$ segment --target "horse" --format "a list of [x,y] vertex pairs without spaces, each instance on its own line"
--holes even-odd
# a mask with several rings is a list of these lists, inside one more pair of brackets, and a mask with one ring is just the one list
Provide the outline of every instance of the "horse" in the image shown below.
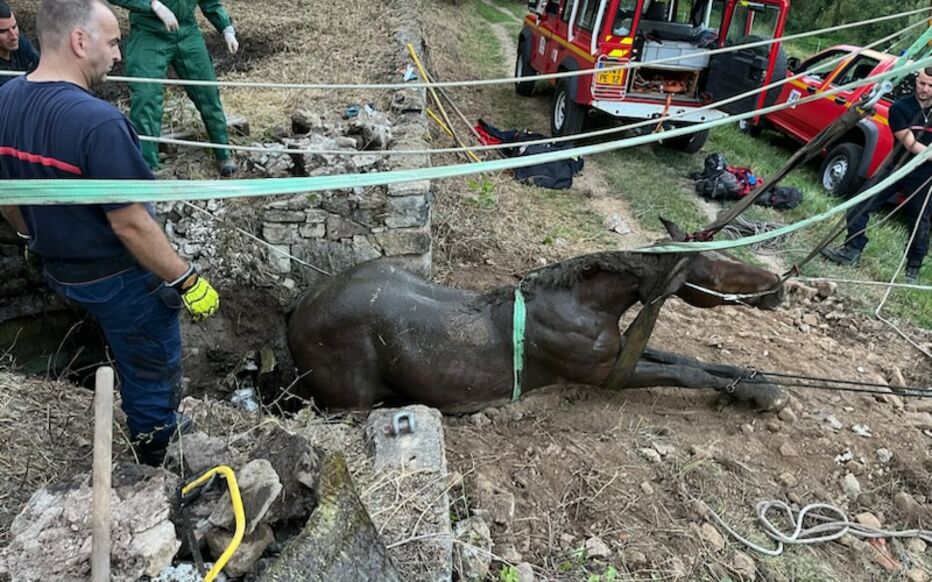
[[[288,344],[299,374],[297,394],[327,409],[368,409],[379,405],[424,404],[448,413],[469,413],[510,400],[513,393],[513,332],[514,286],[500,287],[484,293],[441,286],[427,281],[404,269],[397,260],[383,258],[360,264],[329,279],[305,293],[288,322]],[[622,314],[667,281],[667,290],[693,306],[705,308],[738,302],[730,294],[753,295],[740,302],[761,309],[775,309],[786,295],[780,277],[721,252],[697,252],[671,281],[666,274],[682,255],[609,251],[579,256],[530,272],[519,283],[526,305],[524,391],[561,383],[602,385],[614,367],[625,339],[618,328]],[[747,370],[731,366],[711,364],[648,347],[625,383],[626,388],[661,386],[717,389],[764,410],[779,410],[787,401],[779,389]],[[667,225],[675,240],[682,237],[675,225]]]

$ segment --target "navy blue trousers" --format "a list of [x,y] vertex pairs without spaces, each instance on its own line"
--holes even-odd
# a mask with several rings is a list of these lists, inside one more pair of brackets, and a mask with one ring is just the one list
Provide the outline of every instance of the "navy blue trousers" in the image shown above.
[[46,273],[46,280],[57,293],[85,309],[96,321],[103,331],[116,363],[123,408],[132,439],[148,446],[158,447],[168,442],[176,426],[176,412],[180,397],[181,365],[181,342],[179,316],[181,301],[177,292],[165,286],[159,277],[139,267],[134,267],[115,275],[89,283],[63,284]]
[[932,172],[922,166],[893,185],[864,202],[848,211],[847,218],[848,239],[846,245],[862,251],[869,240],[864,232],[869,222],[871,214],[882,207],[894,197],[900,187],[908,197],[918,188],[919,192],[906,203],[904,208],[909,224],[909,234],[918,227],[915,238],[907,251],[907,265],[920,267],[928,250],[930,226],[930,216],[932,216],[932,199],[926,207],[925,212],[921,212],[930,184],[923,186],[932,174]]

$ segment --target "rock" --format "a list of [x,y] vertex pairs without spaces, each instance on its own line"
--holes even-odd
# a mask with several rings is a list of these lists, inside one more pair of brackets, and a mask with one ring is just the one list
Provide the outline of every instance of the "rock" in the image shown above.
[[654,442],[652,446],[661,456],[665,457],[674,454],[677,448],[672,445],[663,443],[658,443]]
[[846,547],[852,547],[857,540],[855,536],[849,533],[846,533],[840,537],[838,541],[842,545]]
[[474,489],[477,506],[488,511],[493,522],[506,528],[510,527],[514,519],[515,499],[512,493],[497,486],[481,473],[476,473]]
[[818,281],[816,284],[819,296],[824,299],[834,295],[837,289],[837,283],[830,281]]
[[929,574],[925,570],[920,567],[914,567],[906,572],[906,579],[910,582],[929,582]]
[[533,569],[532,565],[526,562],[521,563],[517,564],[516,569],[518,573],[518,582],[536,582],[536,578]]
[[903,374],[901,369],[898,367],[894,367],[892,370],[890,380],[890,384],[897,386],[906,386],[908,385]]
[[460,580],[466,582],[483,582],[488,575],[491,563],[492,538],[488,525],[480,518],[473,516],[456,524],[454,535],[457,542],[453,547],[453,569],[458,575]]
[[[278,475],[268,460],[264,459],[256,459],[246,464],[236,475],[246,519],[246,536],[252,534],[265,517],[269,509],[282,490],[282,485]],[[218,505],[209,518],[210,522],[219,527],[232,531],[235,527],[235,518],[229,492],[226,492]]]
[[651,496],[655,493],[653,488],[649,482],[645,481],[640,484],[640,488],[645,495]]
[[[37,490],[10,526],[10,542],[0,553],[0,578],[4,573],[15,580],[67,580],[88,579],[90,575],[92,489],[90,485],[91,478],[88,473],[65,485]],[[168,567],[181,544],[169,519],[178,477],[163,469],[131,464],[117,464],[113,470],[111,501],[112,528],[111,581],[134,581],[143,576],[156,576]]]
[[833,415],[828,415],[824,417],[824,421],[830,426],[832,430],[836,431],[840,431],[844,428],[841,422]]
[[157,576],[151,579],[151,582],[202,582],[203,577],[197,569],[196,565],[192,563],[181,563],[176,566],[170,566],[165,569]]
[[809,312],[803,315],[802,322],[807,325],[813,327],[818,326],[820,322],[817,314]]
[[291,272],[291,259],[289,255],[291,254],[291,247],[288,245],[270,245],[266,250],[267,263],[272,272],[280,274],[287,274]]
[[795,423],[797,420],[796,414],[795,414],[790,407],[786,407],[778,413],[778,418],[783,421],[787,423]]
[[856,522],[867,527],[878,529],[882,529],[882,525],[880,520],[872,513],[868,512],[862,512],[864,513],[856,514],[854,520]]
[[932,413],[926,412],[906,412],[904,415],[904,420],[910,425],[921,430],[932,430]]
[[917,538],[910,538],[905,544],[908,551],[914,554],[919,555],[924,554],[927,548],[927,544],[924,540]]
[[865,472],[865,468],[862,464],[857,461],[850,461],[844,466],[848,471],[855,475],[861,475]]
[[749,435],[753,433],[754,433],[754,427],[750,424],[745,423],[741,425],[740,430],[742,434]]
[[811,299],[817,296],[818,292],[817,288],[805,284],[793,279],[791,279],[786,282],[785,286],[788,292],[789,293],[797,296],[803,299]]
[[894,456],[892,452],[885,448],[879,448],[876,452],[878,459],[881,464],[887,464],[892,460]]
[[622,235],[626,235],[631,232],[630,228],[618,212],[611,214],[603,220],[603,226],[610,231]]
[[798,484],[798,480],[793,474],[788,472],[783,472],[778,478],[779,483],[787,488],[794,487]]
[[486,415],[480,412],[474,414],[469,417],[470,421],[475,427],[480,428],[490,425],[491,423],[490,419]]
[[633,570],[639,570],[649,565],[649,561],[646,555],[642,552],[636,549],[631,548],[623,551],[622,555],[623,557],[623,561],[626,567]]
[[923,516],[923,508],[915,499],[912,495],[904,491],[900,491],[894,495],[893,501],[896,508],[910,521],[915,521]]
[[657,464],[662,463],[662,458],[660,454],[655,450],[651,448],[643,448],[638,450],[639,455],[651,462]]
[[725,539],[717,529],[712,525],[708,523],[703,523],[700,528],[700,534],[702,539],[714,547],[715,549],[720,551],[724,549],[725,545]]
[[256,437],[255,446],[250,456],[251,461],[262,459],[266,460],[277,475],[281,486],[281,492],[269,508],[267,519],[269,523],[284,521],[306,521],[315,503],[311,489],[316,493],[317,482],[320,475],[320,467],[323,451],[314,447],[308,438],[303,435],[289,432],[276,422]]
[[756,579],[756,562],[748,555],[740,551],[735,551],[732,561],[732,569],[744,580],[748,580],[752,581]]
[[780,446],[779,450],[780,454],[784,457],[795,457],[799,456],[799,455],[795,448],[788,442],[786,442]]
[[[387,544],[408,539],[415,530],[421,538],[390,548],[389,553],[398,565],[399,573],[403,579],[415,579],[415,572],[431,572],[431,580],[449,580],[452,576],[453,530],[450,518],[450,497],[447,487],[448,471],[444,443],[442,416],[438,410],[421,405],[411,405],[401,408],[372,410],[365,423],[365,439],[374,472],[390,480],[392,486],[367,495],[366,505],[373,517],[374,524]],[[494,505],[485,504],[488,499],[483,497],[478,507],[490,510],[490,519],[485,522],[491,527],[494,519],[510,525],[514,515],[514,495],[509,492],[489,496]],[[416,562],[409,558],[413,555],[419,556]],[[405,500],[405,504],[398,505],[399,498]],[[476,474],[476,482],[482,481],[481,476]],[[485,493],[488,488],[475,487]]]
[[607,558],[611,556],[612,552],[605,542],[600,537],[591,537],[586,540],[584,545],[587,557],[592,558]]
[[183,466],[186,475],[200,475],[209,469],[219,465],[230,465],[233,460],[233,455],[224,439],[217,437],[211,437],[199,431],[185,435],[183,439],[178,439],[169,449],[167,455],[169,467],[178,466]]
[[922,399],[911,402],[907,408],[911,411],[915,412],[928,413],[932,413],[932,399]]
[[861,424],[856,424],[851,426],[851,431],[860,436],[864,438],[871,438],[872,436],[870,429],[868,426]]
[[519,563],[524,560],[520,552],[518,552],[514,545],[509,543],[495,545],[493,548],[493,554],[500,557],[505,561],[509,563]]
[[[257,526],[253,532],[245,536],[237,549],[223,569],[226,574],[232,577],[242,576],[251,571],[268,546],[275,541],[274,534],[270,526],[264,523]],[[232,540],[233,533],[218,529],[208,531],[207,540],[211,553],[215,559],[219,558]]]
[[855,476],[851,473],[847,473],[842,480],[842,488],[846,496],[853,501],[855,501],[861,493],[861,489],[860,484]]
[[390,197],[388,201],[388,215],[385,219],[385,225],[390,228],[402,228],[423,226],[428,223],[430,211],[430,207],[428,197],[424,196],[409,196],[405,197]]
[[[258,578],[258,582],[301,582],[309,580],[325,580],[329,582],[355,582],[363,580],[378,580],[382,582],[400,582],[403,578],[399,575],[386,550],[384,544],[365,507],[359,499],[342,456],[334,453],[323,456],[320,463],[321,469],[316,489],[319,502],[300,533],[289,541],[279,556]],[[444,575],[448,581],[453,573],[449,570],[439,572],[438,577]]]

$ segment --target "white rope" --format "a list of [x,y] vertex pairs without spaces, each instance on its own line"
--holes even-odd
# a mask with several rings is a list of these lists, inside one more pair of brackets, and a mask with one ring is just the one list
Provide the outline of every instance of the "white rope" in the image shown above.
[[893,289],[893,283],[906,262],[910,247],[917,236],[918,230],[922,222],[921,218],[925,212],[932,196],[932,186],[928,190],[919,213],[916,218],[911,234],[907,242],[904,252],[881,300],[874,312],[875,316],[881,321],[891,328],[899,335],[928,358],[932,359],[932,353],[917,342],[908,334],[899,327],[896,323],[882,315],[882,311]]
[[331,273],[305,261],[273,245],[236,225],[217,216],[208,211],[197,206],[187,201],[183,201],[184,204],[206,215],[213,220],[226,225],[272,251],[286,257],[295,262],[310,269],[327,276],[333,276]]
[[[767,548],[753,542],[740,534],[730,526],[713,510],[704,504],[703,505],[715,522],[734,538],[746,546],[767,556],[779,556],[784,550],[784,545],[811,545],[836,540],[847,534],[863,539],[892,538],[918,538],[932,544],[932,531],[923,529],[891,530],[866,526],[849,520],[846,514],[836,506],[825,503],[812,503],[796,512],[785,502],[774,500],[757,503],[756,512],[758,521],[765,534],[776,543],[775,549]],[[767,515],[776,509],[789,524],[792,532],[782,531]],[[820,523],[806,527],[806,519]]]
[[[430,83],[424,82],[411,82],[376,84],[288,83],[255,82],[241,81],[213,81],[114,76],[108,76],[105,80],[112,81],[187,86],[214,86],[248,88],[292,89],[301,90],[360,90],[364,89],[391,90],[414,88],[441,87],[460,87],[505,84],[512,84],[517,80],[513,77]],[[925,12],[929,12],[932,8],[927,7],[890,15],[790,35],[775,39],[767,39],[755,42],[709,50],[702,54],[709,56],[764,46],[868,25],[910,16]],[[574,77],[610,71],[634,69],[675,62],[696,56],[694,55],[679,55],[671,57],[647,62],[637,62],[594,70],[569,71],[535,76],[533,80],[544,80]],[[14,75],[23,74],[0,71],[0,75]]]
[[932,286],[926,285],[899,283],[894,283],[883,281],[876,281],[856,279],[851,279],[828,277],[812,277],[794,276],[793,279],[815,283],[824,282],[833,282],[837,283],[870,286],[877,286],[898,288],[922,291],[932,291]]
[[[663,121],[671,121],[703,111],[711,110],[781,86],[816,72],[833,69],[835,65],[843,60],[854,57],[876,46],[903,35],[920,26],[925,26],[926,22],[918,22],[856,50],[825,62],[816,67],[734,96],[662,118],[648,119],[624,125],[565,136],[544,138],[513,143],[459,147],[420,149],[372,150],[341,150],[273,148],[224,144],[211,142],[147,136],[139,136],[142,141],[212,149],[227,149],[238,151],[273,154],[305,154],[357,156],[363,155],[401,156],[406,155],[426,155],[446,153],[461,153],[469,151],[490,151],[544,144],[559,143],[615,134],[642,127],[654,126]],[[825,93],[806,96],[791,104],[786,104],[781,109],[793,107],[823,97]],[[871,78],[856,81],[856,87],[876,82]]]

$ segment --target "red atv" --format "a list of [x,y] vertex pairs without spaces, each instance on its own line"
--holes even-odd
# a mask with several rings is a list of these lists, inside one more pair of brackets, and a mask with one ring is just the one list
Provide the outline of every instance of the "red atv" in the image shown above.
[[[515,89],[519,95],[532,95],[536,74],[589,70],[593,73],[556,80],[551,113],[551,131],[554,136],[581,133],[588,114],[599,112],[621,119],[638,120],[677,116],[670,126],[699,123],[762,107],[777,97],[777,90],[743,99],[719,108],[697,111],[698,107],[758,88],[785,74],[786,58],[779,43],[709,56],[710,49],[782,37],[790,0],[605,0],[532,0],[518,40]],[[688,152],[698,152],[708,137],[707,130],[667,140],[667,145]],[[630,70],[602,70],[632,62],[647,63],[670,57],[683,57],[679,60]]]

